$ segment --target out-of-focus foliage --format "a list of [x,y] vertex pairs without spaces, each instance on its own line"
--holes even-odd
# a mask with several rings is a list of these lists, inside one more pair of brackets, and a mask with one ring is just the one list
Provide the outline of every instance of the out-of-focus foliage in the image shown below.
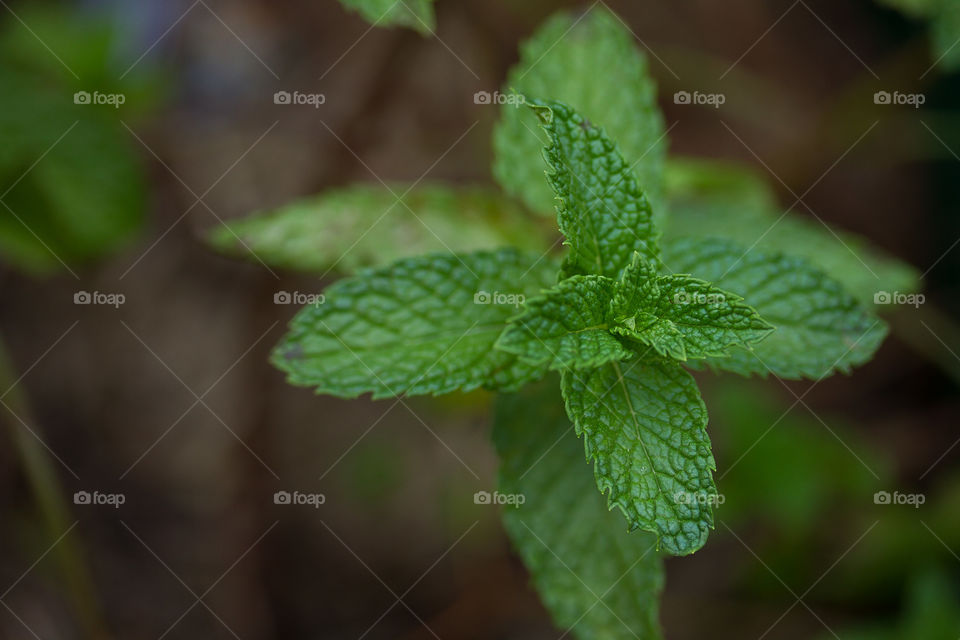
[[[812,535],[830,506],[845,502],[870,502],[877,483],[870,470],[889,481],[889,463],[841,423],[829,416],[824,420],[842,440],[838,439],[801,405],[790,409],[791,401],[785,404],[750,382],[722,379],[708,393],[712,427],[718,435],[718,466],[722,475],[717,487],[726,499],[718,509],[718,516],[732,526],[747,519],[756,519],[774,526],[780,534],[799,539]],[[843,444],[857,452],[863,464]]]
[[954,71],[960,67],[960,46],[957,46],[960,41],[960,4],[954,0],[878,0],[884,4],[896,8],[912,18],[927,20],[930,24],[930,35],[932,54],[937,64],[948,71]]
[[769,186],[751,170],[734,165],[705,160],[673,159],[666,165],[665,182],[669,213],[665,234],[666,239],[688,236],[729,238],[749,249],[762,249],[803,257],[841,283],[855,297],[865,305],[873,305],[876,292],[911,292],[919,289],[919,276],[914,268],[884,253],[859,236],[834,229],[813,217],[782,210]]
[[[653,205],[654,212],[661,216],[660,198],[662,166],[667,146],[662,117],[656,105],[656,88],[648,72],[646,58],[636,45],[633,35],[617,16],[597,7],[585,14],[558,13],[546,21],[521,48],[520,62],[511,69],[503,88],[505,95],[514,90],[527,97],[555,100],[570,105],[596,125],[604,128],[610,139],[614,140],[627,163],[638,176],[639,184]],[[540,131],[535,113],[514,104],[504,104],[501,110],[501,120],[494,132],[494,175],[507,192],[519,198],[534,211],[547,215],[553,212],[553,194],[544,179],[541,152],[547,137]]]
[[350,274],[362,267],[388,264],[400,258],[440,251],[461,253],[512,246],[539,252],[546,251],[546,233],[516,203],[492,190],[481,187],[458,187],[436,184],[423,184],[410,188],[405,185],[355,184],[287,204],[276,210],[218,226],[210,234],[210,243],[221,251],[258,258],[269,264],[297,270],[321,272],[328,270]]
[[[841,637],[847,640],[954,640],[960,636],[960,595],[957,590],[957,585],[950,580],[946,573],[936,570],[929,570],[916,573],[908,584],[903,603],[903,607],[898,619],[870,625],[860,629],[842,630]],[[822,635],[822,640],[835,637],[830,634]]]
[[13,18],[6,20],[0,34],[0,165],[0,252],[6,260],[29,272],[44,273],[78,261],[88,260],[119,246],[141,225],[144,207],[144,183],[134,139],[121,125],[121,118],[132,118],[155,98],[159,87],[153,74],[133,73],[118,81],[124,70],[116,65],[116,26],[97,18],[39,4],[24,10],[20,17],[29,28]]
[[424,34],[432,32],[435,28],[435,17],[432,4],[434,0],[340,0],[346,8],[356,11],[375,26],[400,26],[412,28]]

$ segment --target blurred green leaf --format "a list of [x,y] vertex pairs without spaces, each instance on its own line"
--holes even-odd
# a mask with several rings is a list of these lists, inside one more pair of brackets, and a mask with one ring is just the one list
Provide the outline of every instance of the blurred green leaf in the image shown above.
[[0,100],[0,201],[0,250],[7,260],[30,272],[43,273],[60,267],[60,259],[69,266],[72,262],[89,260],[113,249],[129,238],[142,222],[144,203],[144,184],[137,156],[131,147],[128,133],[120,129],[115,117],[101,112],[112,107],[75,104],[70,88],[55,85],[0,65],[0,83],[5,88]]
[[571,628],[579,640],[659,639],[658,603],[664,580],[662,562],[655,549],[656,537],[643,531],[627,532],[622,516],[607,509],[604,498],[596,490],[589,463],[584,460],[583,449],[564,414],[556,377],[516,394],[498,394],[492,438],[501,459],[499,490],[502,494],[524,497],[522,505],[502,507],[504,524],[511,541],[531,573],[538,592],[559,628]]
[[5,259],[24,270],[39,274],[93,259],[119,247],[141,226],[145,203],[145,185],[138,154],[139,146],[121,124],[121,118],[133,118],[155,103],[161,92],[160,76],[146,62],[128,74],[119,64],[121,30],[103,15],[73,7],[41,2],[18,7],[18,18],[8,17],[0,29],[0,184],[0,251]]
[[863,304],[873,305],[875,294],[882,291],[908,293],[920,288],[918,272],[912,267],[869,245],[867,241],[853,234],[834,230],[815,219],[790,213],[784,214],[766,183],[750,170],[734,165],[705,160],[673,159],[667,165],[665,180],[669,212],[664,239],[689,236],[700,238],[717,237],[731,239],[749,249],[776,251],[805,258],[838,281]]
[[112,114],[121,113],[126,120],[147,111],[160,99],[165,84],[162,72],[147,60],[140,60],[131,68],[123,49],[125,25],[116,24],[114,17],[91,8],[76,8],[42,2],[19,6],[17,11],[20,21],[11,17],[0,29],[0,56],[3,66],[46,78],[52,84],[69,90],[69,99],[75,91],[99,92],[103,94],[122,94],[124,102],[119,110],[110,108]]
[[957,45],[960,40],[960,4],[954,0],[878,0],[883,4],[893,7],[913,18],[929,20],[930,26],[931,53],[936,63],[948,71],[955,71],[960,65],[960,49]]
[[[841,441],[800,405],[791,410],[792,397],[785,403],[752,382],[720,377],[705,393],[710,409],[712,427],[719,443],[718,468],[721,474],[720,489],[726,499],[718,509],[718,516],[731,526],[747,519],[757,519],[774,524],[780,534],[802,539],[814,535],[822,525],[822,520],[831,506],[871,500],[878,483],[871,471],[881,476],[880,484],[885,485],[890,479],[889,463],[841,422],[829,416],[822,416]],[[863,463],[847,449],[844,443],[856,452]]]
[[[860,629],[852,629],[843,633],[842,637],[846,640],[955,640],[960,637],[960,599],[955,586],[943,570],[927,570],[917,572],[908,584],[903,607],[899,620],[889,622],[872,624]],[[821,639],[833,638],[835,635],[823,635]]]
[[[604,128],[610,139],[614,140],[627,163],[639,177],[639,184],[653,205],[653,210],[659,217],[662,166],[667,146],[662,117],[657,107],[655,85],[648,72],[646,58],[636,45],[632,32],[608,9],[595,7],[585,13],[560,12],[549,18],[521,48],[519,63],[511,69],[504,86],[504,94],[514,90],[530,98],[555,100],[571,106],[595,125]],[[536,115],[519,105],[503,104],[500,120],[494,132],[494,175],[507,193],[519,198],[533,211],[546,215],[554,211],[553,194],[543,176],[542,148],[549,142],[539,127]]]
[[221,251],[258,258],[271,265],[306,271],[335,271],[350,274],[362,267],[387,264],[401,258],[439,251],[467,252],[510,246],[541,252],[547,250],[547,235],[518,205],[493,191],[482,187],[461,187],[421,184],[408,191],[405,185],[355,184],[291,203],[271,212],[260,214],[213,228],[208,238],[212,245]]
[[375,26],[400,26],[412,28],[424,34],[430,34],[435,28],[435,18],[432,4],[434,0],[339,0],[346,8],[356,11]]

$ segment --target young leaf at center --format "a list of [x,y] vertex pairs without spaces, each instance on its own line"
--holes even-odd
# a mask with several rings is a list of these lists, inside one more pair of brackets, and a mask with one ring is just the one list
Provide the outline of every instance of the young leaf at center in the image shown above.
[[657,275],[653,266],[635,253],[633,263],[625,270],[611,304],[611,318],[615,323],[611,329],[614,333],[631,338],[651,347],[660,354],[680,360],[725,355],[734,344],[745,347],[766,337],[773,327],[764,321],[754,309],[743,302],[740,296],[722,290],[704,281],[685,275]]
[[615,283],[606,277],[592,276],[575,276],[562,281],[543,296],[529,301],[523,314],[512,322],[496,344],[498,348],[515,353],[531,363],[540,364],[546,363],[552,369],[595,367],[605,362],[629,358],[631,354],[609,330],[607,312]]

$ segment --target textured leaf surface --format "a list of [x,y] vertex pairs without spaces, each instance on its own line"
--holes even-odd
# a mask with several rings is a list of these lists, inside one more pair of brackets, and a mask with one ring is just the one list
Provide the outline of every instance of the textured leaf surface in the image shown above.
[[722,290],[706,282],[684,275],[656,275],[652,266],[635,255],[634,262],[625,270],[611,304],[612,332],[629,337],[653,348],[659,354],[681,360],[725,355],[734,344],[749,348],[751,344],[767,336],[772,327],[761,319],[753,308],[745,304],[739,296]]
[[821,378],[837,371],[848,372],[851,368],[869,360],[886,335],[886,325],[863,307],[837,282],[802,258],[753,249],[718,239],[682,239],[664,244],[664,263],[668,269],[688,273],[712,282],[728,291],[748,293],[751,303],[766,321],[775,327],[775,331],[749,351],[735,347],[728,357],[707,360],[710,367],[747,375],[772,373],[783,378]]
[[291,203],[276,210],[218,226],[210,233],[210,242],[221,251],[258,258],[271,265],[303,271],[353,273],[363,267],[384,265],[401,258],[442,251],[461,253],[511,246],[543,253],[547,248],[547,235],[516,203],[492,190],[481,187],[455,187],[438,184],[423,184],[413,188],[400,184],[385,186],[378,183],[352,185]]
[[556,102],[536,102],[531,102],[550,141],[543,154],[548,166],[547,177],[557,197],[558,222],[570,251],[564,263],[564,271],[567,275],[592,273],[616,279],[631,260],[634,252],[655,263],[659,259],[656,235],[650,205],[638,183],[636,175],[603,130],[588,121],[570,107]]
[[867,241],[853,234],[832,229],[814,218],[789,212],[785,214],[767,185],[753,172],[734,165],[709,161],[673,160],[667,166],[666,187],[670,213],[664,236],[665,240],[687,237],[707,238],[714,237],[726,238],[747,247],[803,257],[839,282],[862,303],[872,305],[877,291],[910,292],[920,289],[918,274],[914,268],[869,245]]
[[[663,161],[667,146],[662,118],[656,104],[655,86],[649,75],[645,57],[620,19],[604,8],[595,8],[585,13],[560,12],[548,19],[521,49],[519,63],[509,72],[503,92],[515,91],[532,98],[549,98],[572,106],[594,123],[604,127],[612,139],[616,141],[629,164],[635,166],[641,185],[653,203],[658,206]],[[505,104],[501,110],[501,119],[494,133],[494,175],[508,193],[518,197],[532,210],[547,214],[553,211],[553,194],[543,180],[541,150],[547,141],[529,110]]]
[[500,492],[525,496],[523,505],[503,508],[504,524],[511,541],[530,572],[538,592],[558,627],[571,629],[578,640],[657,640],[662,638],[657,619],[658,602],[665,578],[654,535],[640,531],[629,533],[620,515],[607,509],[584,460],[583,451],[563,410],[555,378],[515,394],[498,396],[492,437],[501,460]]
[[668,361],[639,359],[609,364],[587,371],[565,371],[561,380],[567,412],[584,441],[587,457],[594,461],[597,485],[608,497],[609,504],[621,509],[631,526],[657,534],[661,549],[673,555],[688,555],[703,546],[714,523],[710,504],[716,491],[712,475],[715,465],[706,429],[707,413],[693,378],[677,364]]
[[336,283],[326,291],[323,304],[307,306],[291,321],[290,331],[274,351],[272,362],[287,374],[291,384],[316,387],[316,391],[350,398],[370,391],[375,399],[397,395],[438,394],[481,387],[512,389],[539,377],[545,369],[520,362],[514,355],[493,348],[508,319],[519,312],[512,296],[534,296],[554,280],[556,264],[510,249],[461,255],[435,255],[404,259],[384,268],[367,270]]
[[400,26],[412,28],[423,33],[431,33],[435,28],[435,19],[432,4],[433,0],[340,0],[345,7],[356,11],[375,26]]
[[498,341],[497,347],[518,355],[524,360],[536,364],[545,364],[552,369],[593,367],[608,361],[625,359],[633,355],[609,331],[607,313],[611,300],[614,282],[601,276],[575,276],[561,282],[542,296],[526,302],[524,313],[511,324]]

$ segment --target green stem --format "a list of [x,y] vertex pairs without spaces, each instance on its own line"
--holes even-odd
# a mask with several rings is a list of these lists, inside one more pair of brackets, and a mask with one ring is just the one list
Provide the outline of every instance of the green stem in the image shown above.
[[105,639],[109,637],[90,572],[86,564],[75,532],[66,533],[77,523],[71,516],[50,457],[40,440],[41,435],[27,399],[19,388],[16,372],[2,339],[0,339],[0,390],[6,390],[2,400],[7,409],[7,426],[31,489],[44,526],[52,542],[62,537],[51,552],[56,559],[64,582],[64,588],[85,637],[97,640]]

